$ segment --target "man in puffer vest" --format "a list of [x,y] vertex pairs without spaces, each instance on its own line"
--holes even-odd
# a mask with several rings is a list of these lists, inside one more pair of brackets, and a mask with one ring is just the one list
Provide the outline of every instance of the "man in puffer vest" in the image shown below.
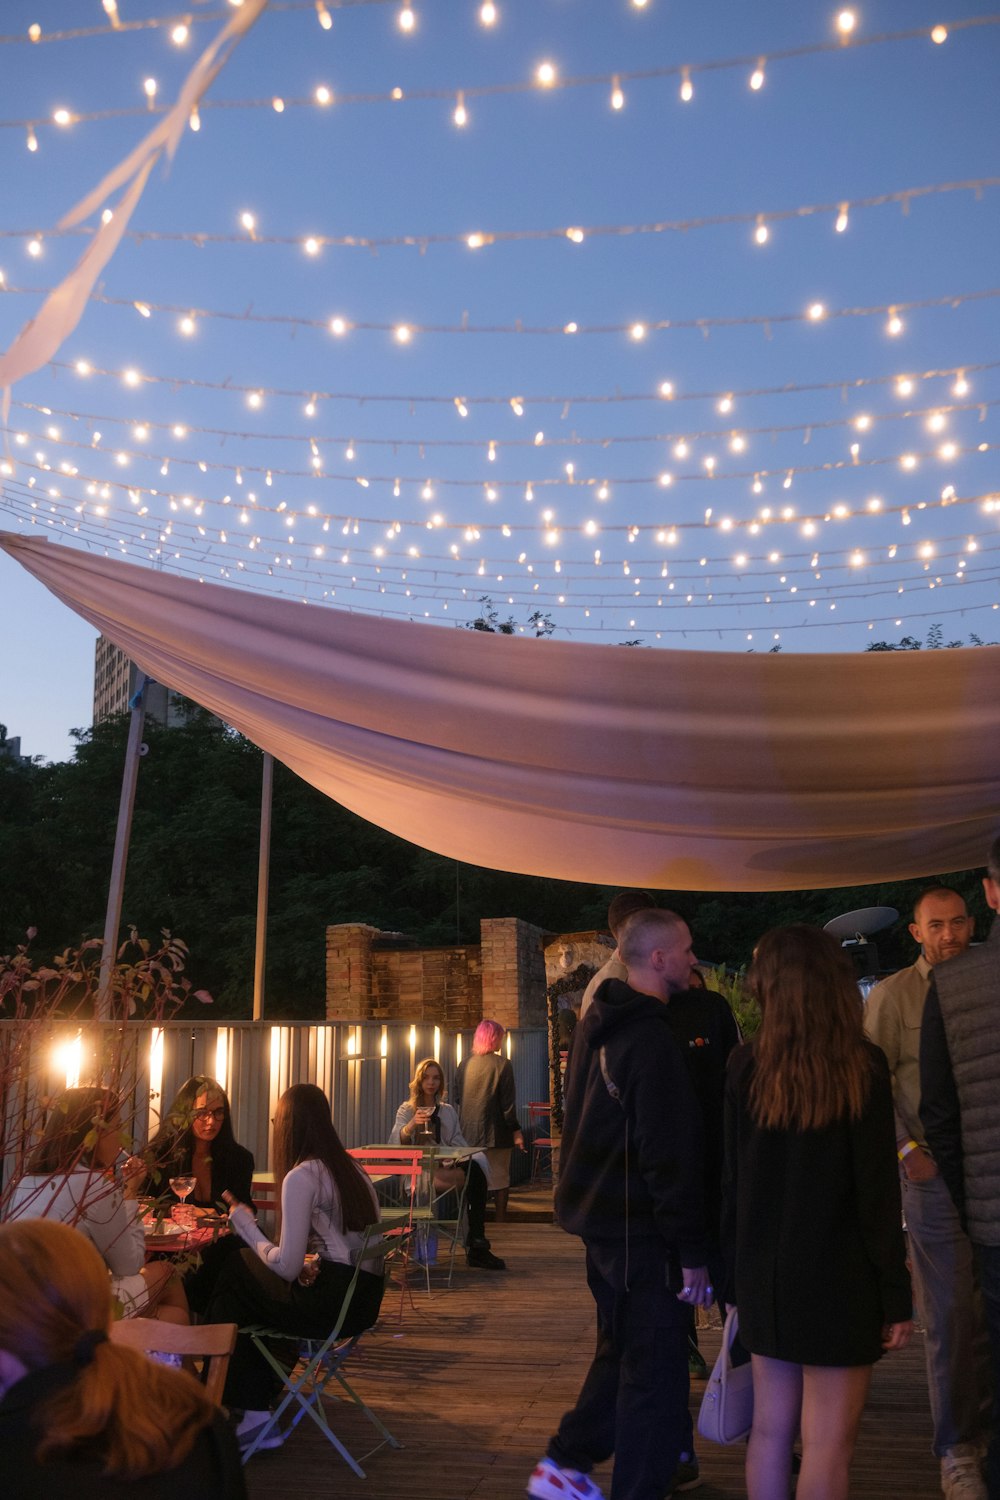
[[[987,1487],[990,1500],[1000,1500],[1000,923],[995,920],[987,942],[935,968],[924,1011],[920,1051],[921,1117],[932,1153],[974,1247],[979,1270],[993,1366],[993,1431],[987,1458]],[[989,852],[984,888],[987,904],[1000,913],[1000,838],[996,838]]]

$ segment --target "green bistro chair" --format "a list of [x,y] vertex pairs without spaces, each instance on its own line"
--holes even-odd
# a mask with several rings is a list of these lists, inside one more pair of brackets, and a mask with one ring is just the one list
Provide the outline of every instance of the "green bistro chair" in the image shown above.
[[364,1413],[381,1437],[361,1458],[364,1462],[385,1445],[396,1449],[402,1446],[352,1387],[342,1370],[357,1346],[363,1334],[342,1335],[362,1269],[388,1271],[388,1261],[398,1256],[405,1256],[411,1231],[405,1227],[384,1231],[381,1224],[372,1226],[358,1255],[354,1275],[346,1291],[334,1328],[328,1335],[313,1339],[253,1324],[239,1331],[252,1339],[256,1348],[280,1377],[284,1391],[266,1423],[262,1425],[242,1456],[244,1464],[266,1443],[271,1448],[277,1435],[284,1444],[307,1414],[356,1475],[366,1477],[363,1468],[332,1429],[323,1396],[342,1392]]

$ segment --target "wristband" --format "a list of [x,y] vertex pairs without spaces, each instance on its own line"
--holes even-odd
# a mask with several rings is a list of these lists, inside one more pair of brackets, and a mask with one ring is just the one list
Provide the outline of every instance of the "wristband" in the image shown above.
[[902,1147],[897,1150],[897,1157],[901,1163],[912,1151],[920,1149],[918,1143],[910,1138]]

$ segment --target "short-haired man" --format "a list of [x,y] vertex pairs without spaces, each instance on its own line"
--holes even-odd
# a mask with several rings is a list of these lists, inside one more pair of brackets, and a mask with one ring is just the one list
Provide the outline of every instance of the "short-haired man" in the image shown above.
[[933,885],[917,896],[909,931],[922,949],[915,963],[874,986],[867,1000],[865,1023],[869,1036],[885,1052],[892,1077],[901,1186],[916,1297],[925,1330],[925,1352],[933,1427],[933,1451],[941,1460],[942,1489],[948,1500],[986,1500],[979,1469],[985,1425],[985,1352],[982,1314],[970,1246],[928,1143],[921,1121],[920,1030],[931,977],[969,947],[974,925],[962,897],[950,888]]
[[688,926],[672,912],[645,912],[622,939],[621,955],[630,980],[607,979],[574,1034],[567,1070],[560,1171],[555,1203],[559,1224],[586,1242],[588,1282],[597,1307],[597,1348],[574,1409],[567,1411],[530,1479],[527,1493],[537,1500],[597,1500],[601,1492],[589,1477],[592,1467],[615,1454],[611,1500],[661,1500],[669,1491],[684,1440],[688,1394],[687,1337],[689,1307],[711,1302],[704,1224],[701,1112],[666,1014],[670,994],[686,988],[694,959]]
[[627,979],[627,971],[619,955],[617,944],[621,930],[628,918],[640,911],[655,908],[656,903],[649,892],[636,890],[625,890],[617,893],[609,904],[607,920],[609,929],[616,944],[615,951],[604,964],[591,978],[584,991],[580,1008],[580,1020],[585,1015],[598,989],[609,977],[623,981]]
[[[994,921],[987,941],[934,970],[925,1008],[920,1049],[921,1117],[931,1151],[976,1253],[993,1367],[992,1432],[987,1459],[987,1489],[990,1500],[1000,1498],[1000,922]],[[987,903],[994,912],[1000,912],[1000,840],[992,843],[983,884]]]

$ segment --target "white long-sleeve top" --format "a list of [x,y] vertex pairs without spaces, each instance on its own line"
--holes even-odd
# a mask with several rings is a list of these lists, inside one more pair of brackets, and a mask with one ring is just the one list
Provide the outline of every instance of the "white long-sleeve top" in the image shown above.
[[85,1169],[51,1175],[26,1175],[15,1187],[8,1215],[10,1219],[49,1218],[71,1225],[92,1242],[115,1277],[134,1275],[141,1270],[145,1259],[145,1240],[136,1200],[125,1198],[119,1185],[102,1171]]
[[[302,1270],[307,1250],[316,1251],[326,1260],[352,1265],[364,1241],[364,1232],[345,1231],[338,1191],[327,1167],[316,1159],[310,1159],[295,1166],[286,1174],[281,1191],[281,1236],[277,1246],[261,1230],[247,1205],[236,1205],[230,1212],[230,1222],[235,1231],[269,1268],[286,1281],[294,1281]],[[377,1211],[377,1198],[373,1186],[365,1176],[365,1182]]]

